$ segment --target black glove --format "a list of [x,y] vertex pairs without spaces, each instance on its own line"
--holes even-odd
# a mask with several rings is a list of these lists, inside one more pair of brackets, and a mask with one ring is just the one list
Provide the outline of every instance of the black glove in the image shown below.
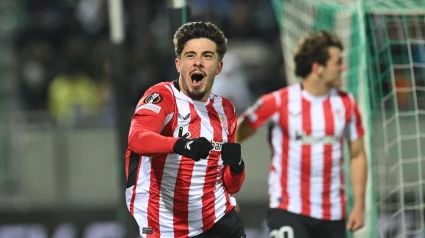
[[228,165],[233,173],[242,173],[244,169],[244,162],[241,156],[241,145],[237,143],[224,143],[222,146],[221,154],[223,162],[223,164]]
[[182,155],[186,157],[191,158],[196,161],[207,158],[211,149],[213,148],[212,143],[205,138],[203,137],[198,137],[200,138],[195,138],[191,139],[181,138],[177,140],[173,147],[173,151],[178,154]]

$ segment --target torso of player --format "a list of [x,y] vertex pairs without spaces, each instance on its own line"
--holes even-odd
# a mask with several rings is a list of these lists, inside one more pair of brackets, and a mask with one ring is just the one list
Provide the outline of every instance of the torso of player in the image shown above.
[[194,101],[178,89],[175,84],[170,82],[153,86],[141,101],[138,107],[143,109],[155,119],[155,115],[160,115],[163,120],[163,126],[160,134],[169,137],[184,137],[188,138],[205,137],[212,142],[214,146],[208,157],[196,162],[192,159],[174,153],[151,156],[142,156],[139,168],[137,187],[126,192],[127,199],[129,204],[134,204],[134,214],[139,217],[138,222],[145,227],[153,228],[153,235],[164,237],[191,237],[201,233],[204,229],[208,229],[228,211],[235,205],[235,201],[226,190],[223,180],[224,167],[221,157],[221,148],[223,143],[233,140],[233,136],[236,125],[236,117],[233,105],[227,99],[211,94],[206,102]]
[[349,134],[353,131],[350,127],[350,121],[354,111],[353,96],[333,88],[328,94],[318,97],[314,97],[301,88],[300,84],[296,84],[267,95],[257,102],[246,114],[247,119],[256,129],[260,125],[269,122],[270,141],[273,151],[273,156],[270,168],[269,183],[270,207],[275,208],[281,208],[296,213],[322,219],[332,220],[342,218],[344,214],[345,201],[343,171],[343,144],[344,138],[350,138]]
[[199,190],[201,194],[205,187],[213,188],[220,185],[223,165],[220,154],[222,144],[228,141],[229,137],[229,129],[233,129],[235,123],[235,119],[231,112],[233,110],[225,99],[212,94],[206,102],[194,101],[182,92],[173,87],[172,92],[175,100],[174,111],[169,122],[165,126],[161,134],[165,136],[192,138],[200,137],[204,137],[211,141],[214,147],[211,151],[209,157],[196,162],[189,158],[175,154],[168,154],[166,164],[175,174],[178,170],[180,174],[190,174],[190,189],[194,191]]
[[[301,90],[297,90],[297,87],[291,87],[284,93],[288,94],[287,98],[288,102],[284,106],[280,108],[281,110],[272,122],[279,127],[284,136],[292,146],[288,148],[294,155],[305,147],[312,147],[312,158],[319,156],[324,152],[326,146],[332,146],[339,145],[344,137],[348,120],[347,115],[349,109],[344,104],[344,99],[341,98],[337,90],[333,89],[326,95],[318,97],[314,97],[310,95],[305,91]],[[334,150],[339,150],[340,148],[335,147]],[[340,154],[336,155],[339,159]]]

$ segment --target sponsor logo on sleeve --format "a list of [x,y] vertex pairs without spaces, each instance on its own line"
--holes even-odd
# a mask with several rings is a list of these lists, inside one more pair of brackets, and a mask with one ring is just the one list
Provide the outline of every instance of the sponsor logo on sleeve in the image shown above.
[[151,94],[147,96],[146,96],[143,102],[146,104],[157,104],[161,102],[162,102],[163,98],[161,94],[156,92],[155,92]]

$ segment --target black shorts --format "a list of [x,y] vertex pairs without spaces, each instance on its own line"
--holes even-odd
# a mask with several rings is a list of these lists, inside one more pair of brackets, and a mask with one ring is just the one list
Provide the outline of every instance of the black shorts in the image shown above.
[[346,230],[345,227],[345,220],[337,220],[333,221],[317,219],[289,212],[284,210],[278,209],[269,209],[266,220],[267,221],[267,225],[270,230],[270,238],[344,238]]
[[232,210],[225,215],[219,220],[217,222],[213,227],[201,234],[194,237],[195,238],[246,238],[243,222],[239,215],[236,211]]

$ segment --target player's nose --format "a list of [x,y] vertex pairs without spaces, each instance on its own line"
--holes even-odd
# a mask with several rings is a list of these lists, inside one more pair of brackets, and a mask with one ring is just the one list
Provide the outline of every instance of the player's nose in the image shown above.
[[197,57],[194,61],[194,66],[203,66],[203,62],[202,57]]

